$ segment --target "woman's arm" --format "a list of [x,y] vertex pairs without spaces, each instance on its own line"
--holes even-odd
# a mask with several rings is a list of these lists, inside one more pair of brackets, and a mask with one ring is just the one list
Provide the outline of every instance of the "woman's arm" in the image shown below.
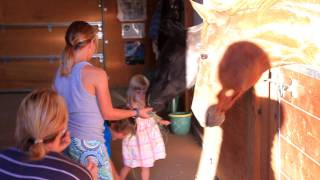
[[[110,94],[107,75],[104,70],[98,68],[92,67],[90,71],[90,78],[95,90],[95,94],[97,98],[100,110],[102,115],[104,119],[111,120],[118,120],[136,116],[137,114],[136,110],[126,110],[114,108],[113,107]],[[148,113],[153,109],[151,108],[146,108],[139,110],[139,116],[144,118],[149,117]]]

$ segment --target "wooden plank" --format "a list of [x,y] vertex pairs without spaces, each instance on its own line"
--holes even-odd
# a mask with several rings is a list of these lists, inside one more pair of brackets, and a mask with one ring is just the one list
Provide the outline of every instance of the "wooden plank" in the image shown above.
[[[64,35],[65,35],[66,28],[53,28],[51,32],[44,28],[31,28],[21,29],[8,29],[0,30],[0,44],[3,44],[3,46],[0,46],[0,56],[18,56],[39,55],[60,55],[65,45]],[[98,48],[97,53],[102,52],[102,43],[101,39],[98,43]]]
[[53,75],[56,71],[58,66],[59,61],[50,62],[46,60],[40,60],[36,61],[29,60],[31,61],[18,61],[7,63],[0,63],[0,68],[4,75],[5,76],[0,78],[2,78],[11,81],[17,80],[18,79],[23,80],[27,80],[42,81],[50,79],[53,79]]
[[39,60],[35,61],[15,61],[6,63],[4,62],[0,63],[0,74],[2,75],[0,78],[0,89],[16,89],[18,88],[25,89],[41,87],[50,87],[51,84],[58,66],[59,61],[50,62],[47,60]]
[[[51,87],[54,77],[59,65],[59,61],[50,61],[45,59],[41,60],[42,59],[38,60],[15,61],[5,62],[0,62],[0,89],[31,89],[45,87]],[[104,66],[97,60],[93,60],[89,61],[96,66]]]
[[[290,83],[291,79],[297,80],[298,84],[297,88],[298,94],[297,98],[292,97],[289,93],[285,93],[284,97],[281,98],[281,104],[284,106],[285,112],[284,111],[285,120],[284,124],[281,130],[282,135],[289,139],[293,143],[296,145],[306,153],[318,161],[320,161],[320,111],[318,107],[320,106],[320,102],[318,100],[320,97],[320,92],[318,89],[320,85],[320,80],[316,77],[312,77],[302,73],[291,70],[293,69],[282,68],[282,74],[283,74],[285,83]],[[304,67],[300,67],[298,71],[303,71]]]
[[319,179],[320,175],[320,169],[319,162],[314,161],[309,158],[303,151],[294,145],[284,137],[282,135],[281,140],[281,171],[289,177],[289,179],[297,179],[312,180]]
[[0,31],[0,44],[6,45],[0,48],[0,56],[6,56],[41,55],[48,55],[61,54],[64,47],[64,40],[65,28],[54,28],[51,33],[45,28],[34,28],[30,29],[28,28],[26,29],[7,29]]
[[284,136],[300,148],[306,153],[316,160],[320,161],[320,120],[316,119],[313,117],[297,109],[286,103],[282,103],[284,107],[285,111],[285,121],[281,129],[282,136]]
[[0,7],[2,7],[2,23],[17,23],[50,22],[71,22],[75,20],[79,20],[94,21],[101,20],[101,17],[99,5],[99,1],[77,0],[54,0],[56,1],[48,0],[0,0]]
[[[298,97],[292,97],[292,95],[290,92],[286,91],[283,98],[286,102],[287,101],[301,109],[308,111],[310,113],[315,116],[320,117],[320,105],[320,101],[316,101],[320,98],[320,91],[318,90],[320,85],[320,79],[317,79],[316,72],[318,72],[318,70],[313,68],[313,74],[315,74],[314,78],[306,74],[302,74],[301,72],[305,72],[307,71],[311,72],[311,70],[310,66],[298,65],[294,65],[292,66],[287,66],[287,68],[281,68],[281,72],[283,76],[284,80],[284,85],[289,85],[293,82],[291,81],[293,80],[297,82],[297,89]],[[296,71],[293,71],[289,69],[294,69],[295,67]]]

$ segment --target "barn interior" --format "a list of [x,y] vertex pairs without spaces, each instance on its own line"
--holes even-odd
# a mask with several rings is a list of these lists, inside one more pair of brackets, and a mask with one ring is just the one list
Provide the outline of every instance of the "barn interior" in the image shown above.
[[[66,1],[60,0],[51,1],[47,0],[0,0],[0,141],[0,150],[14,145],[14,133],[17,109],[22,99],[32,90],[42,88],[51,88],[54,77],[59,65],[62,50],[64,46],[64,35],[67,27],[75,20],[83,20],[98,28],[98,49],[90,62],[94,65],[105,70],[108,75],[108,79],[113,106],[117,107],[125,105],[126,91],[130,78],[137,74],[143,74],[152,80],[159,63],[158,54],[155,50],[152,27],[158,25],[154,20],[160,8],[163,12],[170,11],[175,8],[182,25],[186,28],[202,23],[201,18],[192,7],[189,1],[181,0],[161,0],[169,6],[159,6],[160,0],[139,0],[130,2],[146,2],[144,7],[145,17],[139,17],[135,19],[125,19],[121,13],[128,13],[129,9],[121,12],[118,5],[122,1],[130,4],[129,0],[70,0]],[[266,71],[253,88],[249,89],[232,107],[226,114],[226,121],[221,125],[222,133],[221,137],[211,137],[213,142],[222,137],[222,142],[216,155],[217,159],[215,174],[215,179],[227,180],[284,179],[316,179],[320,177],[320,112],[318,105],[320,79],[318,66],[306,64],[295,66],[284,66]],[[202,150],[202,144],[204,128],[199,125],[196,118],[192,116],[190,132],[185,135],[176,135],[168,125],[163,132],[167,153],[166,159],[157,161],[155,165],[151,170],[151,180],[190,180],[195,179]],[[193,97],[193,88],[183,92],[173,101],[167,102],[165,110],[160,113],[164,118],[169,119],[168,114],[173,111],[190,111]],[[121,141],[112,141],[112,159],[118,172],[122,166]],[[134,170],[128,175],[128,180],[141,179],[139,170]],[[165,40],[160,31],[158,43]],[[203,4],[205,0],[192,0]],[[135,49],[135,53],[129,51]]]

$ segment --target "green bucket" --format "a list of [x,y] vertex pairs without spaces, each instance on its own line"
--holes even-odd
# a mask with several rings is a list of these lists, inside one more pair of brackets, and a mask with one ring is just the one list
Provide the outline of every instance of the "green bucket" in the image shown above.
[[185,135],[189,133],[191,124],[191,119],[192,113],[190,112],[174,112],[169,114],[169,118],[171,121],[171,129],[174,134],[181,135]]

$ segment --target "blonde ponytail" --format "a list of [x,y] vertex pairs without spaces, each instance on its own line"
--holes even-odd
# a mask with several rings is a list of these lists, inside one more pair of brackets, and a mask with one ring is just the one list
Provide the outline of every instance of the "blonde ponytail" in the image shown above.
[[54,141],[61,128],[67,125],[68,118],[68,114],[66,105],[63,98],[54,91],[50,89],[44,89],[42,90],[36,90],[32,92],[25,97],[21,103],[17,113],[17,118],[15,134],[16,142],[18,148],[25,152],[29,154],[30,159],[34,160],[38,160],[44,157],[48,152],[46,144]]
[[96,28],[84,21],[76,21],[72,23],[71,24],[66,31],[65,40],[66,45],[63,51],[61,59],[60,71],[60,75],[62,76],[66,76],[70,74],[71,70],[75,63],[75,51],[80,49],[89,44],[92,40],[96,39],[96,33],[98,32]]
[[39,160],[43,158],[47,153],[47,151],[44,144],[42,143],[38,143],[31,145],[29,148],[28,152],[31,160]]
[[67,44],[62,54],[61,60],[60,71],[61,76],[65,76],[69,75],[74,64],[74,53],[72,47],[71,47],[68,45]]

